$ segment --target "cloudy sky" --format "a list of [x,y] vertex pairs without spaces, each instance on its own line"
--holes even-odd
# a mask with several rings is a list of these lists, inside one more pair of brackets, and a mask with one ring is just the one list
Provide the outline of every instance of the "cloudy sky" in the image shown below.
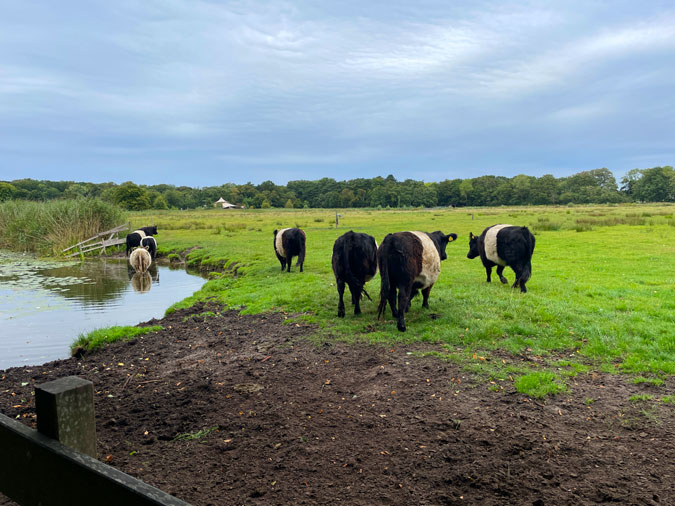
[[204,186],[271,180],[279,184],[298,179],[374,177],[380,175],[429,181],[485,175],[552,174],[558,177],[602,167],[610,168],[618,179],[630,169],[675,164],[675,3],[671,1],[574,0],[526,1],[440,1],[357,0],[326,1],[72,0],[66,1],[0,0],[0,181],[21,178]]

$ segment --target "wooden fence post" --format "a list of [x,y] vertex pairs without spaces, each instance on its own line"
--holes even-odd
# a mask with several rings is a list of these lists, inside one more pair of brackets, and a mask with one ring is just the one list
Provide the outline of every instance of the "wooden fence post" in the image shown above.
[[69,376],[35,386],[35,396],[37,420],[37,428],[39,432],[79,452],[96,458],[96,441],[95,420],[93,396],[93,383],[77,376]]

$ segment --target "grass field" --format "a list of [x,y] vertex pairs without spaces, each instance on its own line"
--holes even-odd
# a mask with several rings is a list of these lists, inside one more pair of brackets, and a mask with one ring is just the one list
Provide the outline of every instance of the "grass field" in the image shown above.
[[[245,312],[282,311],[320,325],[319,339],[360,340],[391,343],[424,341],[436,344],[439,359],[458,361],[496,382],[514,380],[520,390],[537,396],[566,389],[567,378],[585,370],[623,371],[635,375],[636,381],[653,381],[675,373],[675,205],[628,205],[624,206],[546,207],[408,210],[341,210],[340,227],[335,228],[335,210],[252,210],[150,211],[131,214],[132,226],[158,225],[159,251],[166,255],[199,247],[188,254],[188,262],[228,266],[237,263],[239,276],[218,273],[197,293],[174,307],[186,307],[198,300],[214,298],[232,308],[242,308]],[[379,243],[387,233],[406,230],[455,232],[460,238],[447,246],[448,259],[442,263],[442,273],[431,293],[429,311],[421,308],[421,298],[415,299],[406,319],[407,333],[399,333],[389,311],[384,320],[376,320],[379,275],[366,286],[374,301],[362,303],[363,315],[354,317],[348,304],[346,319],[337,318],[337,294],[331,268],[332,244],[339,235],[351,229],[373,235]],[[487,284],[480,259],[467,260],[469,232],[479,233],[487,226],[498,223],[528,226],[536,234],[537,243],[532,262],[532,275],[526,295],[498,282]],[[282,273],[273,250],[274,228],[302,227],[308,236],[305,272]],[[508,267],[504,273],[512,284],[515,275]]]

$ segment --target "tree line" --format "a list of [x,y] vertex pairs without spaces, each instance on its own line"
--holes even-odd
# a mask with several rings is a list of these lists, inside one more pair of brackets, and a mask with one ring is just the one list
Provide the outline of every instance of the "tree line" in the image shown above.
[[522,174],[511,178],[488,175],[465,179],[449,179],[439,182],[426,182],[409,179],[398,181],[392,175],[367,179],[362,178],[340,181],[330,178],[290,181],[285,185],[278,185],[268,180],[257,185],[228,183],[218,186],[200,187],[177,186],[165,184],[153,185],[138,185],[130,181],[121,184],[21,179],[0,182],[0,201],[15,199],[45,201],[54,199],[99,198],[131,210],[160,209],[189,209],[211,207],[221,197],[234,204],[249,208],[300,208],[405,207],[529,205],[582,204],[636,202],[675,202],[675,170],[670,166],[630,170],[621,180],[619,186],[612,172],[606,168],[583,171],[567,177],[557,178],[549,174],[537,177]]

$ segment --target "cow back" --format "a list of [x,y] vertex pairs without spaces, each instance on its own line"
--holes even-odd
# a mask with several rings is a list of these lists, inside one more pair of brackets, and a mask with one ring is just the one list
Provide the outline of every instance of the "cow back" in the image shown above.
[[422,256],[421,269],[415,278],[415,283],[419,283],[423,289],[433,285],[437,280],[440,274],[440,256],[436,246],[427,233],[418,231],[410,231],[420,242],[422,246]]
[[332,260],[332,266],[336,279],[342,279],[350,281],[352,277],[364,282],[369,281],[376,274],[377,268],[377,262],[376,258],[377,250],[377,243],[373,237],[364,233],[356,233],[349,231],[338,238],[334,244]]
[[290,228],[285,228],[278,231],[275,237],[275,244],[274,242],[275,250],[278,255],[285,259],[286,253],[284,248],[282,239],[284,234]]
[[507,227],[514,227],[509,224],[499,224],[488,228],[484,232],[484,238],[483,240],[485,253],[485,257],[489,260],[498,265],[504,266],[506,265],[506,261],[498,256],[498,233],[503,229]]

